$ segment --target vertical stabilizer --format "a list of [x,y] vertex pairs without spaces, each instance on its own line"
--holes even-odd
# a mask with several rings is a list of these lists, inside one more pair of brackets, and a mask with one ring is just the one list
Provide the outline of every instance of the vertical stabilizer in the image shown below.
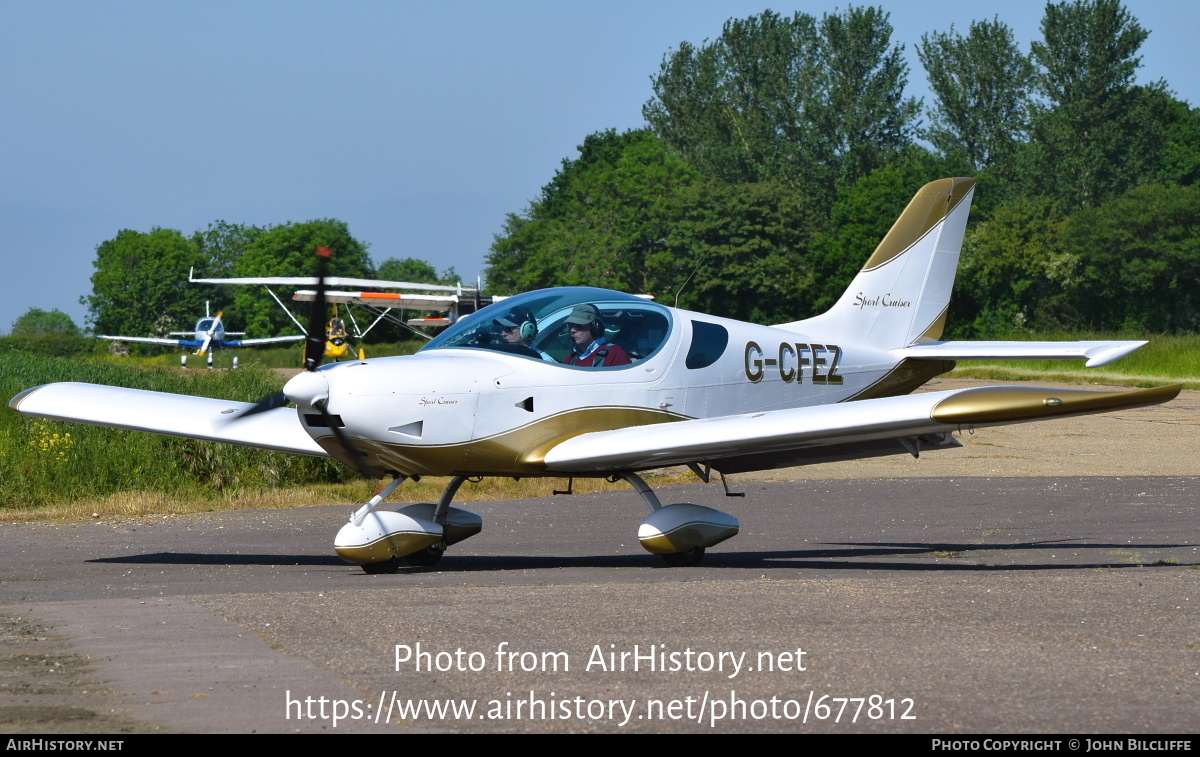
[[818,331],[824,335],[885,349],[893,349],[940,339],[943,330],[976,180],[969,178],[946,178],[929,183],[918,191],[837,303],[825,313],[812,319],[781,325],[785,328],[803,332]]

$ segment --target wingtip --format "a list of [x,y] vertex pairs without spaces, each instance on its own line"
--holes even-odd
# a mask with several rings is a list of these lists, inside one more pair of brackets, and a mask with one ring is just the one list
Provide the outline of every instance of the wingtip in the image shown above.
[[9,408],[13,411],[19,413],[21,412],[19,406],[24,399],[41,389],[44,385],[39,385],[22,391],[13,397],[8,404]]
[[1054,389],[1042,387],[1008,386],[980,387],[961,391],[939,402],[929,414],[932,419],[944,423],[960,425],[979,425],[993,423],[1010,423],[1059,416],[1105,412],[1164,403],[1176,398],[1182,388],[1181,383],[1160,387],[1114,392],[1074,389]]

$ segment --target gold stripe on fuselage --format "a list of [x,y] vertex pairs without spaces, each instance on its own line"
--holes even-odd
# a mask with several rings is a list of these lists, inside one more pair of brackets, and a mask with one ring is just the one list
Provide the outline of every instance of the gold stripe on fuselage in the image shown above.
[[[353,443],[371,460],[372,468],[378,472],[393,471],[405,475],[479,475],[532,476],[547,475],[544,459],[546,453],[555,446],[569,439],[586,433],[636,426],[687,420],[687,416],[652,409],[631,407],[591,407],[571,410],[534,421],[521,427],[467,442],[442,445],[421,445],[354,439]],[[324,449],[337,459],[350,458],[332,435],[316,440]]]

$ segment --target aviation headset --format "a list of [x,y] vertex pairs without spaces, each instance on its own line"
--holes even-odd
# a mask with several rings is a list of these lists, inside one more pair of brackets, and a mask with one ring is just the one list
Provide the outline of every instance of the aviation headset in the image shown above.
[[[501,319],[494,321],[503,327],[511,328],[516,327],[520,338],[525,341],[532,340],[538,333],[537,323],[531,312],[523,308],[518,308],[508,313]],[[511,327],[506,324],[513,324]]]
[[538,335],[538,328],[535,320],[531,319],[529,320],[525,320],[519,324],[519,334],[522,340],[529,341]]

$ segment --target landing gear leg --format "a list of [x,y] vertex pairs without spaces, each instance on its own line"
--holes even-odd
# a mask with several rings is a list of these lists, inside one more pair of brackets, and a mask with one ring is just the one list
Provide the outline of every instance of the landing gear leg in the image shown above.
[[661,503],[654,492],[644,481],[641,477],[634,473],[628,473],[621,476],[634,488],[647,504],[653,512],[662,508]]
[[374,496],[351,516],[351,521],[356,526],[361,525],[366,516],[379,507],[383,502],[407,477],[401,475],[394,478],[384,489]]
[[[407,477],[403,476],[396,476],[384,489],[374,496],[351,516],[351,523],[357,526],[362,524],[363,520],[372,512],[380,506],[383,502]],[[382,574],[395,573],[404,564],[401,559],[394,557],[386,561],[362,564],[365,574]]]

